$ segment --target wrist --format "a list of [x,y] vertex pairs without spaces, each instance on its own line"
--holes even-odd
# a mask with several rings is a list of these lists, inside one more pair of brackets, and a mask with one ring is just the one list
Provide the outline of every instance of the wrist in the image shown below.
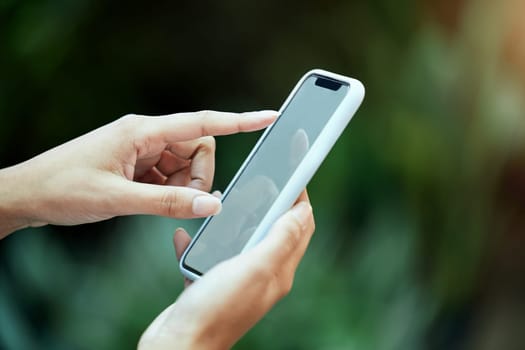
[[4,169],[0,169],[0,239],[5,237],[14,231],[31,226],[36,226],[39,224],[32,218],[31,209],[34,204],[32,200],[30,182],[25,173],[25,164],[23,163]]
[[183,317],[182,320],[188,322],[183,326],[178,327],[179,335],[184,339],[185,349],[200,350],[221,350],[230,349],[235,343],[238,337],[234,336],[236,330],[226,331],[223,326],[224,321],[217,320],[213,317],[210,319],[200,313],[200,317]]
[[208,326],[206,320],[200,317],[196,317],[200,313],[194,313],[188,305],[181,305],[176,302],[161,313],[153,322],[144,333],[141,338],[138,345],[138,350],[160,350],[176,348],[182,350],[218,350],[229,349],[233,344],[229,345],[213,336],[213,330]]

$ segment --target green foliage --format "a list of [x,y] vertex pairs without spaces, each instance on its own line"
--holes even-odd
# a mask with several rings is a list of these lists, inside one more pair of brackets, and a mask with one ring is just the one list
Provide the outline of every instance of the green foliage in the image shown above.
[[[278,108],[297,79],[308,69],[320,67],[360,78],[368,89],[364,104],[309,186],[317,224],[315,237],[297,273],[293,291],[238,343],[237,349],[401,349],[468,348],[484,339],[473,320],[492,297],[481,298],[484,286],[495,287],[483,268],[499,259],[496,248],[507,213],[520,210],[500,193],[508,161],[523,154],[525,136],[523,91],[517,78],[501,73],[496,55],[477,52],[470,32],[490,35],[477,21],[466,22],[456,36],[446,36],[440,27],[425,17],[413,1],[337,1],[247,2],[237,1],[186,3],[162,2],[151,5],[132,1],[122,5],[95,0],[69,1],[0,2],[0,163],[5,167],[130,112],[152,114],[202,109],[244,110]],[[128,217],[99,224],[68,228],[49,227],[19,232],[0,242],[0,347],[8,349],[109,349],[132,348],[150,321],[180,293],[182,283],[171,244],[171,233],[178,224],[195,233],[198,223],[148,217]],[[257,135],[236,135],[218,138],[216,187],[223,190],[255,141]],[[522,345],[522,334],[508,335]]]

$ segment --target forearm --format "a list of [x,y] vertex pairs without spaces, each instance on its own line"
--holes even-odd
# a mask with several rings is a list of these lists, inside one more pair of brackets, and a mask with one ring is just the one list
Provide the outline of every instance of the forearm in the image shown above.
[[34,206],[37,200],[31,193],[32,184],[25,172],[26,165],[24,163],[4,169],[0,169],[0,239],[17,230],[30,226],[35,226],[36,224],[32,219],[31,210]]
[[220,350],[229,349],[232,344],[227,345],[220,339],[211,339],[210,336],[213,332],[208,325],[207,319],[199,317],[201,313],[196,313],[192,311],[191,303],[182,303],[176,302],[164,310],[149,327],[142,336],[138,345],[138,350],[166,350],[175,348],[182,350]]

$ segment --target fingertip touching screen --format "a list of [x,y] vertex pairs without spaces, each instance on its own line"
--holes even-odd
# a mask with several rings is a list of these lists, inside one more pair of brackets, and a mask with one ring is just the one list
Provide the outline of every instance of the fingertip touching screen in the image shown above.
[[222,211],[206,222],[200,230],[198,239],[190,247],[183,264],[185,268],[199,275],[203,274],[217,264],[240,253],[310,148],[334,112],[349,92],[350,86],[346,83],[333,80],[313,74],[305,79],[269,131],[255,152],[230,190],[224,194]]

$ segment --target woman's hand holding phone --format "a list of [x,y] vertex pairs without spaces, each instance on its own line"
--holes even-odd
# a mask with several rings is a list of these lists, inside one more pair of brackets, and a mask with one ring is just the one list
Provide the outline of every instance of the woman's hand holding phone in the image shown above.
[[[182,271],[188,276],[200,279],[189,286],[182,295],[155,320],[143,335],[139,344],[140,349],[220,349],[231,347],[240,337],[268,312],[275,303],[290,291],[295,271],[306,249],[314,230],[313,213],[305,190],[292,208],[276,220],[291,204],[313,174],[360,104],[365,91],[358,81],[323,71],[317,70],[306,74],[284,104],[290,117],[280,119],[281,127],[271,134],[267,132],[263,136],[265,151],[256,147],[238,173],[253,173],[254,184],[265,193],[257,198],[271,203],[276,193],[284,194],[275,210],[261,210],[261,221],[266,212],[271,212],[264,224],[249,221],[248,231],[259,230],[245,245],[251,248],[240,253],[227,251],[229,259],[220,259],[209,268],[195,269],[181,263]],[[274,121],[278,113],[271,111],[255,112],[242,114],[203,111],[156,117],[129,115],[20,164],[0,171],[0,238],[19,228],[49,224],[71,225],[99,221],[120,215],[147,214],[184,218],[203,217],[216,214],[221,210],[221,201],[209,192],[213,181],[215,144],[212,135],[223,135],[262,129]],[[199,251],[188,247],[190,239],[185,230],[177,230],[174,241],[179,261],[184,251]],[[262,169],[284,170],[282,176],[259,177],[259,168],[250,168],[251,160],[258,155]],[[278,147],[280,140],[291,141],[290,152],[284,152],[278,163],[273,155],[287,147]],[[232,231],[232,220],[226,219],[225,230],[207,228],[215,233]],[[253,187],[241,185],[230,192],[243,204],[246,193],[235,196],[235,190]],[[238,211],[233,209],[233,218],[237,218],[242,227],[247,218],[238,218]],[[218,251],[211,243],[204,257]],[[304,129],[296,121],[314,123]],[[290,185],[278,192],[277,182]],[[263,240],[253,246],[249,245],[253,237]],[[322,142],[313,142],[317,134]],[[229,209],[225,203],[223,214]],[[300,176],[290,179],[297,172]]]
[[364,86],[356,79],[317,69],[306,73],[298,82],[280,109],[282,115],[261,136],[239,170],[225,190],[221,213],[210,217],[201,225],[189,247],[181,258],[180,269],[185,276],[193,280],[198,279],[217,264],[255,246],[267,233],[274,222],[291,206],[313,176],[357,110],[364,97]]
[[[129,115],[20,164],[0,171],[0,181],[3,185],[0,191],[0,238],[19,228],[50,223],[72,225],[102,220],[118,215],[145,213],[178,217],[194,217],[214,214],[220,206],[220,200],[210,193],[214,172],[214,139],[208,135],[221,135],[260,129],[274,121],[278,113],[270,111],[237,114],[206,111],[157,117]],[[269,310],[272,306],[291,289],[294,273],[314,230],[312,210],[305,191],[291,210],[275,223],[269,235],[255,248],[218,265],[203,278],[189,287],[174,304],[167,309],[155,320],[144,334],[139,345],[140,349],[187,348],[219,349],[231,346]],[[174,240],[178,259],[188,246],[190,238],[184,230],[177,230]],[[204,206],[204,210],[195,210],[196,198],[209,198],[216,206]]]
[[[273,305],[290,291],[296,269],[306,249],[315,228],[312,208],[305,190],[291,209],[275,222],[268,235],[255,247],[217,265],[198,280],[192,283],[186,281],[187,288],[179,297],[176,302],[171,305],[156,318],[143,335],[139,344],[139,350],[180,349],[225,349],[230,347],[274,306]],[[184,230],[180,229],[175,232],[174,242],[178,260],[190,242],[190,238]]]

